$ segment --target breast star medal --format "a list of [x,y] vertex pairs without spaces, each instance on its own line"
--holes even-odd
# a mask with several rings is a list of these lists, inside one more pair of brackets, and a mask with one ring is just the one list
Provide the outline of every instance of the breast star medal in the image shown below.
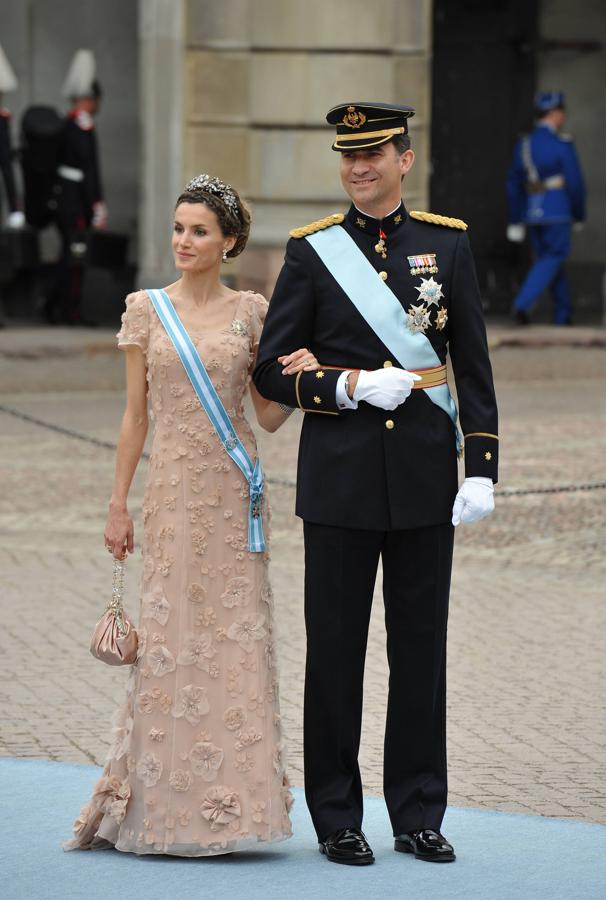
[[436,317],[435,325],[437,330],[442,330],[445,326],[448,320],[448,316],[446,308],[440,307],[437,312]]
[[421,278],[421,286],[415,286],[419,293],[418,300],[425,301],[429,305],[439,305],[439,300],[444,297],[441,284],[436,282],[432,275],[429,279]]
[[430,324],[430,312],[423,303],[419,306],[411,305],[407,313],[407,327],[411,333],[425,333]]

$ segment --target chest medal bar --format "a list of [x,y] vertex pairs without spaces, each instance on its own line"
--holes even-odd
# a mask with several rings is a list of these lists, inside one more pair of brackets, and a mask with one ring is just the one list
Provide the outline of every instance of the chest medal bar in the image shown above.
[[435,253],[429,253],[425,254],[413,255],[407,257],[411,275],[434,274],[438,272],[438,268]]

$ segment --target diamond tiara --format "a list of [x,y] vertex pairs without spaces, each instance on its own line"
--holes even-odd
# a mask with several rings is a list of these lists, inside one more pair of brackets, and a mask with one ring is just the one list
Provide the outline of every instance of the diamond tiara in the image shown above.
[[212,177],[205,173],[203,173],[194,177],[185,185],[185,192],[200,191],[210,193],[218,197],[233,214],[237,216],[239,212],[238,203],[235,195],[231,187],[217,177]]

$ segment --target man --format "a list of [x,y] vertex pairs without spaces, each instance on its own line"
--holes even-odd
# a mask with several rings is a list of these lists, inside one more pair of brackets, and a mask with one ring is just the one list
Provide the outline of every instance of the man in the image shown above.
[[[16,90],[18,83],[12,68],[1,46],[0,47],[0,167],[7,202],[8,212],[6,219],[6,225],[11,228],[21,228],[25,223],[24,213],[19,209],[13,169],[13,153],[10,132],[11,111],[3,105],[3,94]],[[4,217],[0,215],[0,220]],[[0,204],[0,213],[2,209]]]
[[[330,861],[356,865],[372,863],[374,856],[361,830],[363,798],[358,763],[366,641],[378,560],[382,557],[390,683],[385,740],[384,792],[396,840],[394,849],[431,861],[453,861],[454,849],[440,833],[447,792],[445,733],[445,642],[454,524],[481,518],[492,510],[497,470],[497,413],[479,293],[463,221],[407,211],[401,199],[401,182],[415,162],[406,127],[413,108],[377,103],[348,103],[330,110],[326,120],[336,126],[342,185],[353,202],[346,216],[336,214],[293,232],[269,308],[253,378],[262,395],[305,411],[300,447],[296,512],[304,521],[306,566],[305,599],[307,646],[304,749],[306,797],[322,851]],[[466,479],[458,494],[456,410],[446,384],[446,346],[450,347],[466,440]],[[311,348],[323,368],[290,376],[290,354],[301,345]]]
[[63,94],[70,99],[71,107],[66,118],[58,149],[57,182],[55,189],[56,211],[55,217],[61,240],[61,255],[57,266],[56,281],[46,307],[47,318],[52,324],[61,321],[71,324],[89,324],[82,319],[81,310],[84,259],[88,228],[105,229],[107,222],[107,211],[103,198],[94,121],[100,103],[101,89],[95,77],[95,61],[91,50],[79,50],[75,55],[63,87]]
[[[0,223],[5,224],[7,228],[20,229],[25,225],[25,218],[23,212],[19,209],[13,169],[13,153],[10,130],[11,111],[3,105],[4,94],[15,90],[18,84],[15,74],[1,46],[0,47],[0,168],[7,204],[8,214],[4,216],[1,191],[0,195]],[[0,328],[5,326],[4,309],[0,290]]]
[[572,306],[564,266],[570,251],[572,222],[581,223],[585,220],[585,191],[582,173],[572,138],[561,131],[565,123],[564,95],[559,91],[539,93],[535,99],[537,123],[531,134],[523,136],[515,147],[513,161],[507,180],[509,211],[508,239],[515,242],[523,241],[527,225],[532,246],[536,259],[514,301],[513,312],[518,324],[530,324],[530,313],[543,292],[550,287],[554,303],[553,321],[558,325],[570,325],[572,321]]

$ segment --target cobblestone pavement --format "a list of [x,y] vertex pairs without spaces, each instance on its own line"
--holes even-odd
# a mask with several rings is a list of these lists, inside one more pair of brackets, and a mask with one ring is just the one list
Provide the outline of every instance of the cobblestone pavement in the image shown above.
[[[604,481],[606,452],[606,350],[597,346],[525,348],[494,344],[493,359],[501,413],[502,492],[494,516],[476,526],[460,527],[457,537],[449,636],[449,716],[450,804],[550,815],[606,823],[603,636],[606,631],[604,595],[605,490],[593,490],[511,496],[505,491]],[[0,410],[0,560],[3,627],[0,633],[0,754],[102,764],[108,745],[110,716],[124,689],[125,672],[104,667],[89,656],[87,639],[108,595],[111,565],[102,545],[102,532],[113,467],[113,452],[20,420]],[[21,332],[0,334],[0,404],[105,441],[115,441],[122,409],[122,361],[105,334],[84,338],[49,331],[44,344]],[[302,676],[304,665],[302,527],[293,514],[296,446],[300,421],[296,413],[278,434],[259,436],[264,462],[271,479],[273,574],[278,619],[282,701],[292,781],[302,784]],[[380,589],[377,585],[367,660],[361,761],[366,792],[380,793],[387,674]],[[128,563],[128,607],[136,611],[139,556]],[[133,486],[131,511],[139,518],[143,470]]]

